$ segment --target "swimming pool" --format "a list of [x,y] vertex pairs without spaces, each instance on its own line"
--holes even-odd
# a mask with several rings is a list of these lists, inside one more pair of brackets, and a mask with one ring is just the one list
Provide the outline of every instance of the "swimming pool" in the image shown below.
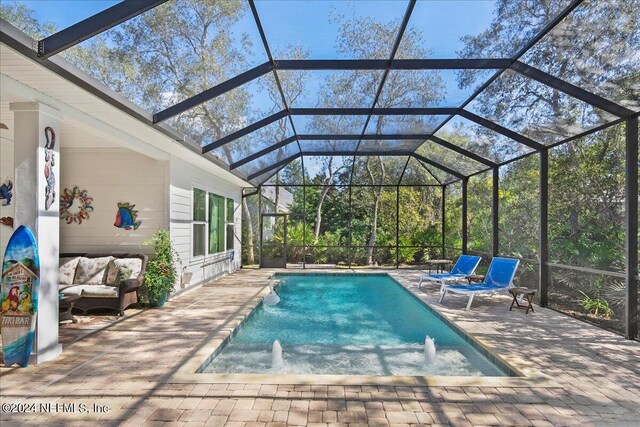
[[[276,290],[281,299],[276,306],[258,305],[244,323],[233,332],[230,339],[217,349],[209,360],[199,371],[207,373],[262,374],[266,373],[315,375],[336,374],[340,375],[465,376],[514,376],[508,367],[474,344],[471,340],[386,274],[285,274],[274,275],[280,281]],[[432,338],[435,343],[435,359],[432,352],[425,351],[425,336]],[[273,356],[273,344],[276,339],[282,345],[282,359]]]

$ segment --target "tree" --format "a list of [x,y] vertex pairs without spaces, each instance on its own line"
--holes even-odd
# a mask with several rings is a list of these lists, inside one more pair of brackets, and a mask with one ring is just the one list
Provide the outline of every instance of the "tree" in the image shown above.
[[[622,270],[624,226],[623,208],[624,194],[624,126],[618,125],[552,149],[549,153],[549,255],[554,262],[606,270]],[[612,101],[636,110],[640,109],[637,87],[640,81],[640,32],[640,1],[625,2],[584,2],[520,59],[524,62]],[[556,142],[613,120],[608,114],[544,85],[507,71],[484,91],[469,107],[481,115],[545,144]],[[523,191],[537,185],[537,163],[528,158],[501,169],[500,201],[501,205],[501,251],[518,256],[534,256],[537,252],[537,222],[528,212],[538,209],[535,191]],[[465,38],[464,57],[510,56],[566,6],[565,2],[553,0],[538,0],[534,3],[498,1],[494,20],[486,32]],[[586,308],[577,290],[586,294],[585,301],[607,297],[606,303],[619,304],[623,290],[613,277],[556,269],[551,274],[552,303],[574,313]],[[475,73],[462,72],[459,81],[462,86],[474,85]],[[470,222],[472,209],[474,197],[470,197]]]
[[[336,16],[335,20],[339,26],[338,49],[348,57],[359,58],[378,58],[391,54],[380,51],[379,46],[386,41],[390,47],[398,34],[399,25],[398,21],[379,22],[367,17],[346,19],[342,16]],[[429,106],[441,100],[444,86],[442,78],[438,73],[407,71],[390,71],[375,107],[390,108],[410,105]],[[371,197],[369,232],[366,262],[371,265],[374,261],[373,252],[378,240],[378,216],[380,204],[383,193],[381,185],[386,181],[388,168],[396,168],[397,159],[378,157],[364,159],[364,167],[359,168],[354,161],[353,171],[354,177],[370,184],[369,190]],[[341,74],[328,81],[326,85],[327,95],[339,102],[355,102],[344,97],[356,96],[360,93],[369,94],[375,93],[380,83],[380,73],[372,72],[362,72],[358,74]],[[374,116],[368,126],[367,133],[380,135],[393,132],[421,132],[430,124],[431,118],[416,116]],[[403,36],[403,57],[427,58],[430,53],[425,47],[424,36],[416,30],[408,29]],[[366,105],[366,98],[360,100],[360,105]],[[402,162],[401,169],[406,163],[406,157]],[[356,86],[364,91],[352,90]],[[360,145],[364,145],[368,142],[364,141]],[[399,177],[400,173],[392,175]]]
[[34,11],[22,3],[14,2],[0,4],[0,17],[27,34],[34,39],[41,39],[57,31],[56,25],[51,22],[46,22],[42,23],[33,17]]

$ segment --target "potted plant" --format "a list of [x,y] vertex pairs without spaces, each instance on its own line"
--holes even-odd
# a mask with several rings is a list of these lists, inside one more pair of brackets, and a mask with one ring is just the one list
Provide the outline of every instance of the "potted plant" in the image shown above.
[[173,290],[177,277],[177,273],[174,263],[179,260],[178,254],[173,247],[171,242],[169,230],[165,228],[161,228],[149,239],[143,243],[147,246],[152,246],[154,249],[155,257],[148,262],[144,282],[148,295],[150,306],[159,307],[164,305],[168,294]]

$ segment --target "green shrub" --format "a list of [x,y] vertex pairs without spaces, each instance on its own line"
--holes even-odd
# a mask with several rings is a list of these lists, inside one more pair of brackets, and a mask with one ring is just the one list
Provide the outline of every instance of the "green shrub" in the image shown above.
[[158,301],[163,295],[167,295],[172,291],[177,278],[177,273],[174,263],[179,260],[178,254],[173,247],[171,242],[169,229],[161,228],[149,239],[143,243],[147,246],[152,246],[154,249],[155,257],[148,262],[144,282],[150,300]]

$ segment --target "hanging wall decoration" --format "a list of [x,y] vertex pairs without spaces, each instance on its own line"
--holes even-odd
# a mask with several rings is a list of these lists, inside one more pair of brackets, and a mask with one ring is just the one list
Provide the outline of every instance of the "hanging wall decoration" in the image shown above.
[[12,198],[13,183],[11,179],[7,178],[0,186],[0,200],[2,200],[2,206],[10,206]]
[[122,228],[126,230],[135,230],[141,225],[142,221],[137,219],[138,210],[134,210],[136,204],[124,203],[118,203],[118,209],[114,226],[118,228]]
[[55,177],[53,168],[55,165],[55,154],[54,150],[55,146],[55,131],[50,127],[46,127],[44,132],[45,132],[46,143],[44,148],[45,158],[44,176],[46,180],[45,195],[45,209],[47,210],[52,206],[55,201],[56,194],[55,191]]
[[65,220],[68,225],[74,222],[81,224],[83,220],[89,219],[90,217],[89,213],[94,209],[91,205],[93,198],[88,196],[87,190],[81,190],[77,185],[71,190],[65,188],[62,195],[60,198],[60,218]]

